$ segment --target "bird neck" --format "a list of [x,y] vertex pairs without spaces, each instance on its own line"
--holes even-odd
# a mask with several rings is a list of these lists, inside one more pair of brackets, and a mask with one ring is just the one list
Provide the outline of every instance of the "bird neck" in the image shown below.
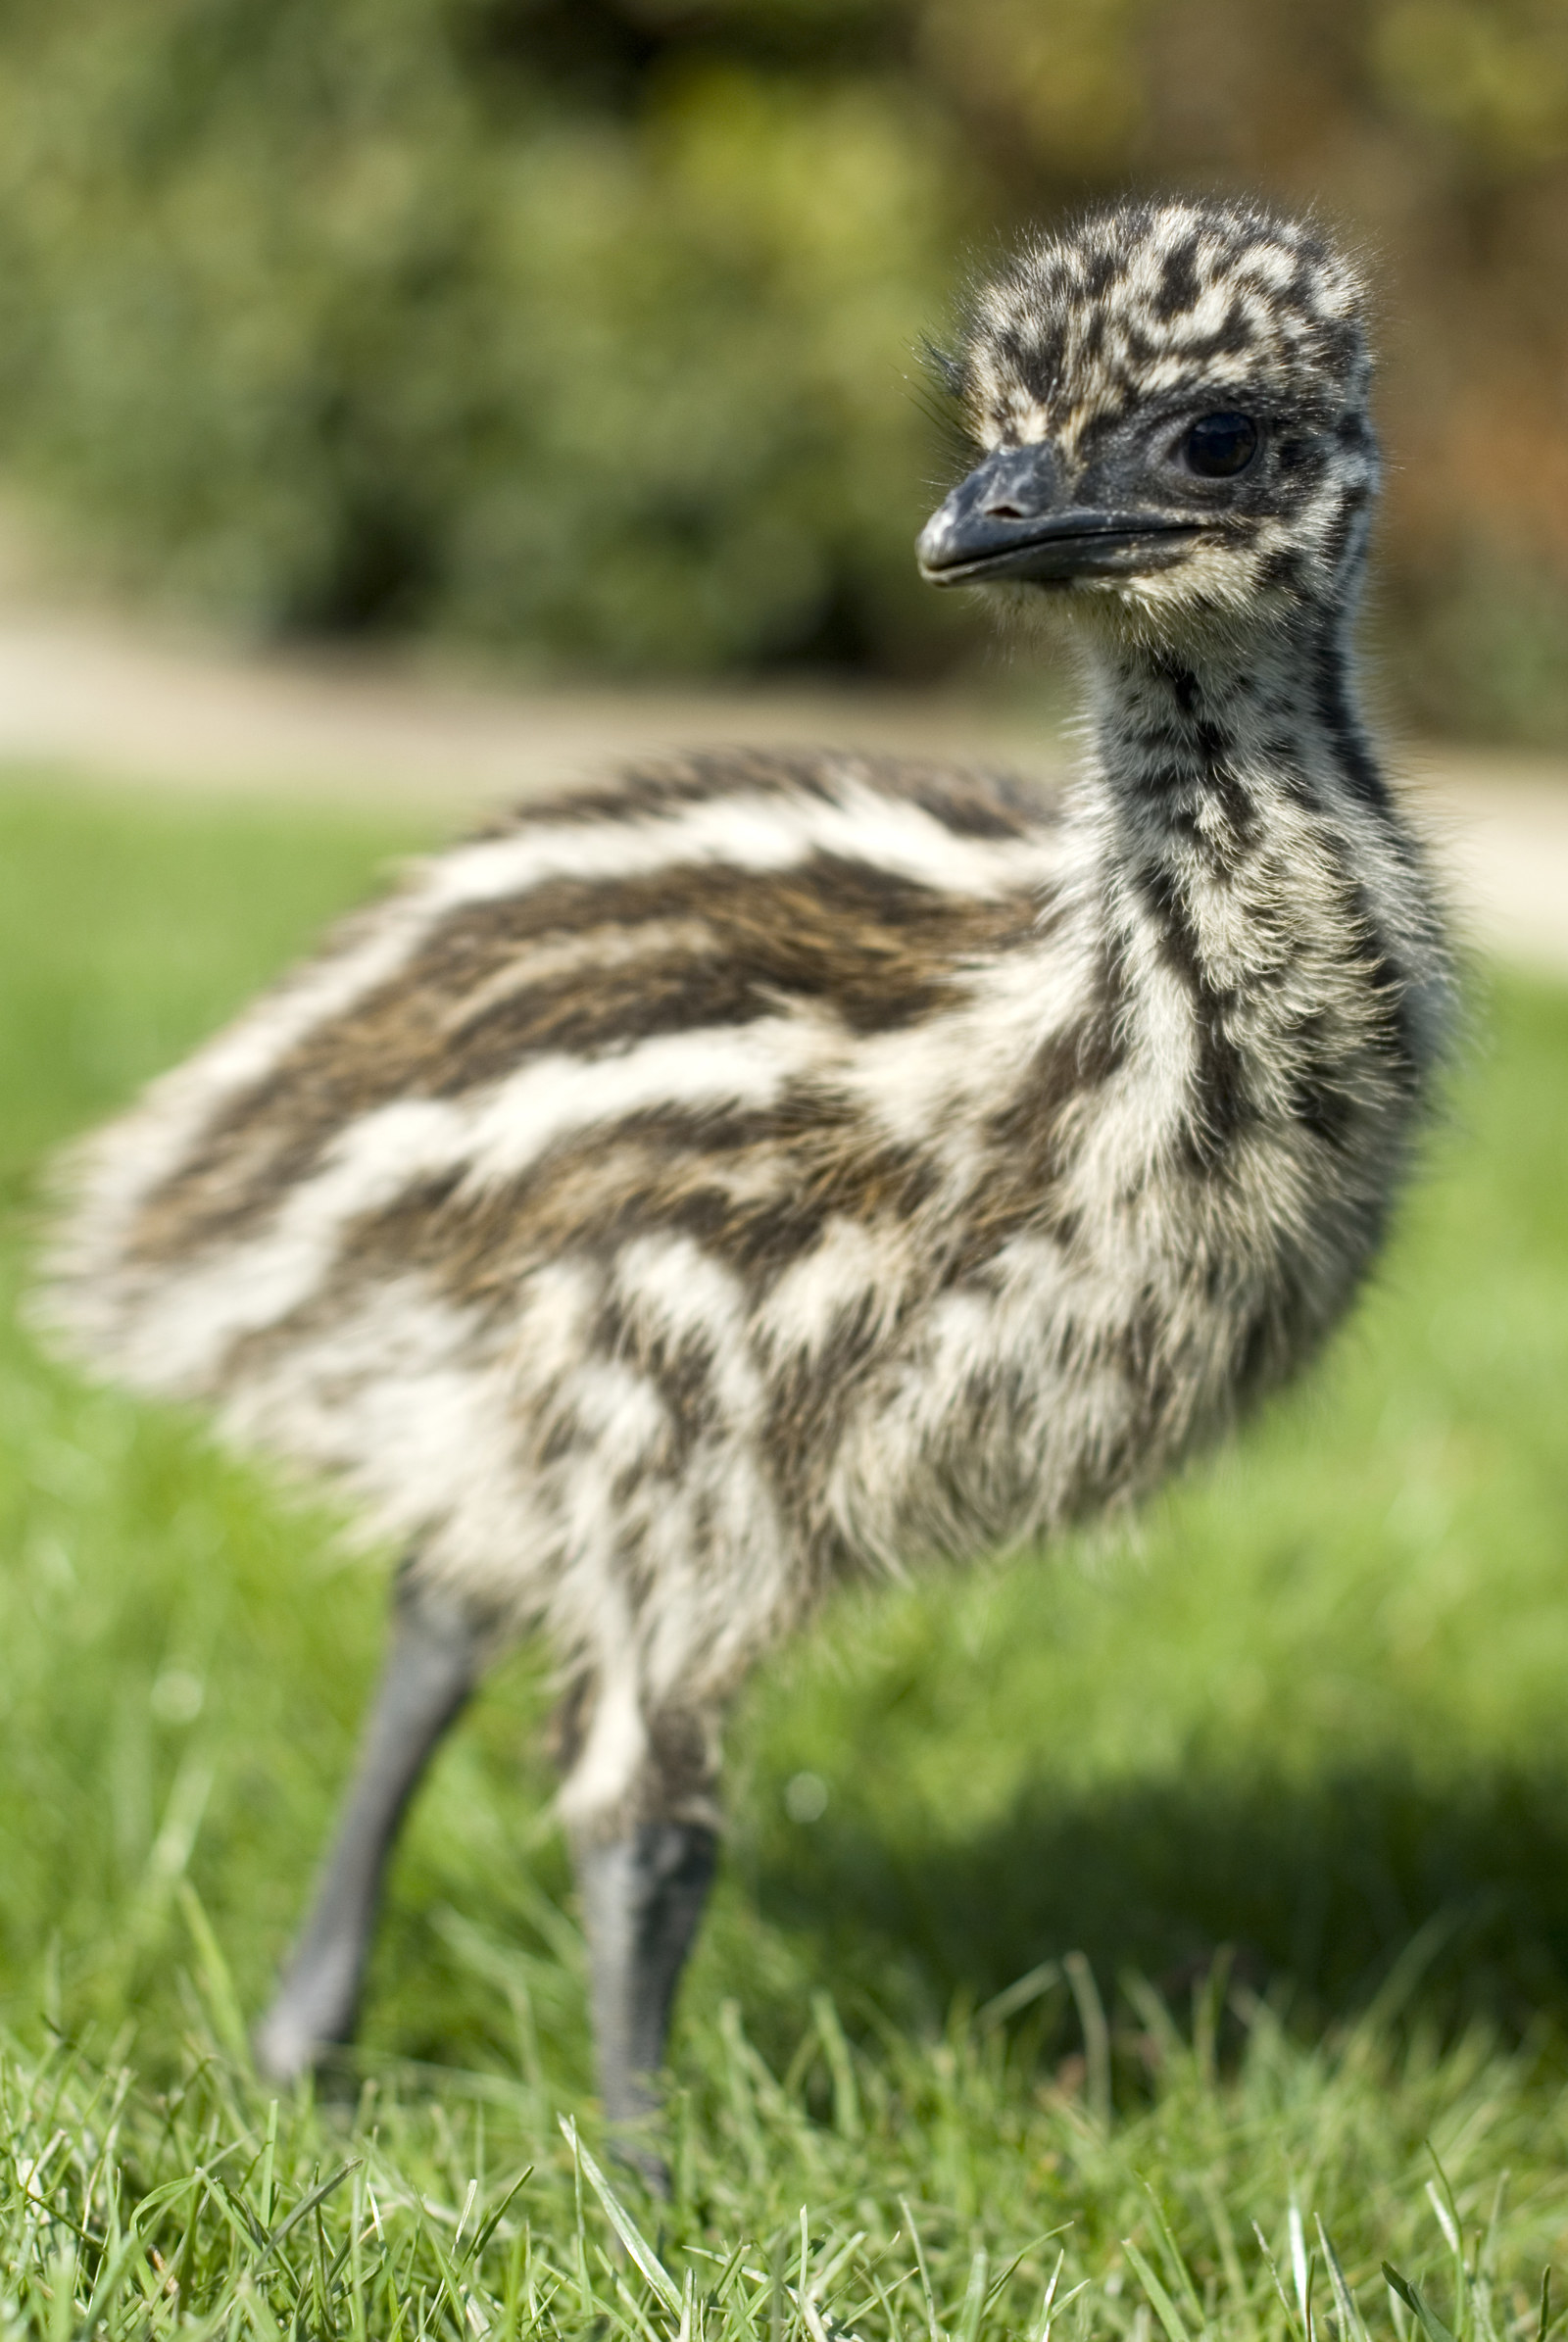
[[1387,816],[1392,804],[1357,707],[1351,657],[1341,622],[1309,610],[1269,628],[1179,648],[1139,642],[1095,645],[1090,658],[1089,709],[1097,764],[1111,806],[1148,849],[1199,854],[1207,868],[1243,860],[1258,839],[1258,820],[1283,799],[1299,810],[1341,811],[1348,804]]
[[1200,1001],[1244,1003],[1250,1044],[1266,1055],[1276,1045],[1275,1020],[1340,1011],[1369,989],[1396,1000],[1413,1059],[1431,1062],[1447,1020],[1447,972],[1441,912],[1419,845],[1387,788],[1358,714],[1344,621],[1298,610],[1280,625],[1199,647],[1101,641],[1092,648],[1089,686],[1090,754],[1078,807],[1090,832],[1102,932],[1112,960],[1152,1000],[1174,973]]

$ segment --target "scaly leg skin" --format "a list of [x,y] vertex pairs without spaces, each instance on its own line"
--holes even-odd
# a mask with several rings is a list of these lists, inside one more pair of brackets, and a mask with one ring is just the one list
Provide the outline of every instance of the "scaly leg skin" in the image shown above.
[[316,2067],[330,2049],[351,2039],[384,1868],[404,1811],[433,1750],[469,1696],[480,1675],[488,1637],[485,1625],[449,1594],[422,1588],[405,1574],[398,1586],[392,1644],[364,1734],[358,1768],[301,1936],[256,2037],[257,2065],[267,2077],[283,2083]]
[[654,2080],[662,2065],[674,1992],[709,1892],[716,1861],[716,1833],[700,1824],[664,1820],[642,1825],[624,1839],[575,1848],[575,1867],[587,1932],[602,2101],[610,2122],[618,2133],[616,2152],[659,2197],[669,2195],[669,2176],[662,2159],[640,2136],[660,2104]]

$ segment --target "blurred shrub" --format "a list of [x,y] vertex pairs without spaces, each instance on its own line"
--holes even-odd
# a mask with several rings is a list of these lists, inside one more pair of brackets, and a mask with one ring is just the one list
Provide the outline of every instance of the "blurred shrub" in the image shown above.
[[964,629],[913,581],[909,543],[945,456],[922,408],[914,349],[969,257],[1010,224],[1132,185],[1240,186],[1312,204],[1371,249],[1387,295],[1384,424],[1392,455],[1382,624],[1410,708],[1430,723],[1568,738],[1560,626],[1568,615],[1568,0],[15,0],[0,20],[0,414],[13,470],[53,490],[132,571],[259,629],[428,628],[588,668],[679,668],[811,658],[915,672],[962,647]]
[[78,0],[0,48],[7,399],[18,456],[90,512],[147,572],[263,627],[436,626],[628,666],[710,663],[784,652],[848,626],[855,654],[892,660],[923,622],[907,553],[920,513],[925,428],[902,382],[952,238],[955,160],[906,95],[862,77],[810,89],[731,61],[674,58],[629,113],[609,70],[617,54],[541,8],[504,18],[435,0]]

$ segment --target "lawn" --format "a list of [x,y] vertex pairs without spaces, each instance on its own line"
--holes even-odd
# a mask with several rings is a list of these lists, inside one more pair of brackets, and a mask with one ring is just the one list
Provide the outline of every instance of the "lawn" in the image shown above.
[[[331,2096],[273,2101],[249,2073],[245,2036],[300,1905],[380,1647],[381,1575],[345,1557],[331,1513],[212,1450],[199,1424],[79,1386],[12,1329],[0,1341],[0,2336],[560,2334],[620,2342],[1021,2337],[1302,2334],[1327,2315],[1339,2333],[1536,2333],[1543,2269],[1568,2263],[1568,994],[1498,978],[1478,1000],[1474,1039],[1380,1283],[1317,1378],[1118,1537],[840,1603],[750,1689],[731,1736],[731,1842],[672,2040],[669,2207],[601,2170],[573,1902],[538,1733],[548,1695],[537,1654],[512,1661],[440,1758],[398,1859],[355,2074]],[[15,774],[0,789],[0,1184],[7,1300],[22,1289],[44,1154],[205,1031],[415,837],[343,811],[119,795]],[[1386,2258],[1424,2291],[1413,2314],[1378,2274]]]

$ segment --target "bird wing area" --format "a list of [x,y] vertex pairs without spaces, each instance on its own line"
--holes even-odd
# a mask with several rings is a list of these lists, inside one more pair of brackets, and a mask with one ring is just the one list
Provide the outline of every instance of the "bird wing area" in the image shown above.
[[366,1282],[415,1274],[454,1304],[504,1308],[519,1278],[567,1252],[608,1253],[651,1230],[687,1230],[758,1287],[819,1242],[830,1220],[917,1210],[937,1175],[918,1135],[920,1072],[955,1054],[974,974],[1034,944],[1062,852],[1053,806],[1021,786],[981,775],[852,758],[728,755],[629,773],[616,790],[526,810],[486,836],[427,861],[90,1147],[77,1170],[79,1199],[61,1247],[55,1300],[75,1345],[158,1388],[218,1394],[255,1342],[329,1313]]

